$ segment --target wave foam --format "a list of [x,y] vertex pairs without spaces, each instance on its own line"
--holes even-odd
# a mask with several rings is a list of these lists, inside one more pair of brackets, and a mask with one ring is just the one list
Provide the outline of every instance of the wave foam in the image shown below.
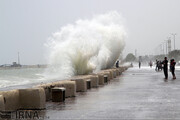
[[88,20],[87,19],[83,20],[79,20],[74,23],[76,24],[70,24],[61,28],[61,30],[53,34],[52,36],[46,44],[50,50],[49,61],[50,66],[46,71],[49,77],[53,77],[60,78],[64,79],[78,74],[86,74],[93,71],[97,71],[108,68],[112,67],[122,52],[124,48],[125,44],[124,40],[126,35],[122,21],[122,17],[116,11],[112,11],[105,14],[95,15],[92,19]]

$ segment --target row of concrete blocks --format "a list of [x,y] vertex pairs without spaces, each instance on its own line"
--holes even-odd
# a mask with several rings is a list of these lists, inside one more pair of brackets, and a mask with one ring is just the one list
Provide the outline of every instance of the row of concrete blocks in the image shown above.
[[[74,97],[76,96],[76,92],[86,92],[88,88],[98,87],[100,85],[104,85],[104,84],[117,76],[118,76],[124,71],[128,68],[126,67],[121,67],[119,68],[103,70],[98,73],[94,73],[89,75],[84,75],[76,76],[72,78],[69,80],[58,81],[56,82],[46,84],[42,84],[29,89],[20,89],[8,91],[1,91],[0,94],[0,111],[15,111],[21,109],[45,109],[45,103],[46,101],[50,101],[52,98],[52,88],[57,87],[63,87],[66,89],[65,93],[65,97]],[[86,83],[90,83],[89,85]]]

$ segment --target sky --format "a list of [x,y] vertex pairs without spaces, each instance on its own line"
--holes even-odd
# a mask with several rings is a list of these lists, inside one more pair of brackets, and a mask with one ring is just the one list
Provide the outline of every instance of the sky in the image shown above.
[[0,0],[0,64],[10,64],[14,61],[17,61],[18,51],[20,55],[20,64],[46,64],[47,58],[47,50],[44,45],[54,32],[58,31],[62,27],[68,24],[74,24],[75,21],[79,19],[85,19],[92,18],[93,15],[98,14],[102,14],[106,13],[110,11],[116,11],[122,15],[125,21],[124,25],[127,31],[126,46],[122,55],[126,56],[129,52],[135,54],[135,50],[137,50],[137,55],[150,55],[163,53],[162,52],[159,47],[162,43],[165,47],[165,40],[167,40],[170,36],[172,40],[172,49],[174,49],[174,42],[173,37],[170,33],[176,33],[176,49],[180,49],[180,6],[180,0]]

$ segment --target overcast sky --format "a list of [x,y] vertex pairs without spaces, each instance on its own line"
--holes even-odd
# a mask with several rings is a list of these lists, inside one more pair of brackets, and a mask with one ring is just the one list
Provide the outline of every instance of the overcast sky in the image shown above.
[[[172,37],[169,33],[177,33],[176,38],[176,48],[180,49],[180,0],[0,0],[0,64],[8,64],[17,61],[17,53],[20,52],[21,64],[39,64],[46,63],[46,50],[44,44],[51,35],[62,27],[70,23],[74,24],[73,23],[80,18],[82,19],[91,18],[95,14],[100,14],[105,13],[109,11],[116,11],[120,13],[124,18],[126,22],[125,25],[127,29],[128,38],[126,40],[126,47],[123,54],[131,53],[135,53],[135,49],[137,49],[137,55],[153,54],[157,53],[156,48],[166,40],[168,36]],[[174,50],[174,45],[172,47]],[[174,43],[172,40],[173,45]]]

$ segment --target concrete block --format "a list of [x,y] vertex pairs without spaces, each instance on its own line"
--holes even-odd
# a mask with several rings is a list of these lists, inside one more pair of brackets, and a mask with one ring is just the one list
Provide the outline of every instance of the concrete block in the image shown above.
[[[0,92],[1,98],[2,99],[4,99],[4,108],[6,108],[3,110],[8,111],[17,111],[15,110],[19,109],[19,91],[17,90],[11,90],[9,91],[2,91]],[[2,102],[2,106],[3,108],[3,104]],[[2,101],[3,101],[3,100],[0,100]],[[3,98],[2,97],[3,95]]]
[[44,84],[36,86],[36,88],[43,88],[45,92],[46,100],[46,101],[50,101],[52,98],[51,89],[55,86],[51,83],[46,83],[48,84]]
[[67,80],[63,80],[55,82],[52,83],[44,84],[36,86],[36,87],[40,88],[38,87],[43,88],[44,88],[46,96],[46,101],[50,101],[52,98],[52,88],[57,87],[64,87],[66,88],[65,97],[75,97],[76,95],[76,83],[75,81]]
[[116,76],[117,76],[121,75],[119,73],[119,69],[115,69],[116,71]]
[[[109,72],[108,79],[109,77],[109,81],[110,80],[114,78],[113,75],[113,69],[105,69],[107,70],[103,70],[103,71],[108,72]],[[102,71],[101,71],[101,72],[102,72]]]
[[104,73],[102,74],[107,75],[108,79],[109,82],[110,80],[111,73],[108,71],[104,71],[106,70],[102,71],[99,73]]
[[104,75],[104,83],[108,83],[108,75]]
[[82,77],[75,77],[70,79],[72,80],[70,81],[75,81],[76,83],[76,91],[79,92],[86,92],[87,91],[87,87],[86,78]]
[[97,73],[99,80],[99,85],[104,85],[104,74],[102,73]]
[[125,66],[121,66],[120,69],[121,73],[128,69],[129,68]]
[[0,112],[3,111],[5,111],[5,106],[4,99],[3,95],[0,95]]
[[91,89],[91,80],[89,79],[86,80],[87,89]]
[[90,79],[91,79],[92,86],[93,88],[97,88],[99,85],[99,79],[98,75],[93,74],[95,75],[91,75]]
[[59,81],[52,84],[56,87],[64,87],[66,89],[65,96],[66,97],[75,97],[76,95],[76,82],[75,81],[67,80],[61,80],[63,81]]
[[65,100],[65,93],[66,89],[63,87],[56,87],[52,88],[52,102],[64,102]]
[[117,68],[119,71],[119,75],[123,74],[122,73],[122,72],[121,68]]
[[115,69],[111,69],[113,70],[113,77],[116,78],[116,70]]
[[19,97],[20,105],[20,109],[45,109],[45,103],[46,99],[45,92],[43,88],[36,88],[32,89],[19,89]]
[[98,75],[94,74],[89,74],[91,75],[82,75],[78,77],[82,77],[86,79],[90,79],[91,81],[91,87],[94,88],[98,87],[99,83],[99,80]]
[[119,67],[119,70],[121,74],[124,72],[124,68],[123,67]]
[[113,74],[113,70],[111,68],[109,71],[110,73],[109,78],[110,80],[114,78]]

